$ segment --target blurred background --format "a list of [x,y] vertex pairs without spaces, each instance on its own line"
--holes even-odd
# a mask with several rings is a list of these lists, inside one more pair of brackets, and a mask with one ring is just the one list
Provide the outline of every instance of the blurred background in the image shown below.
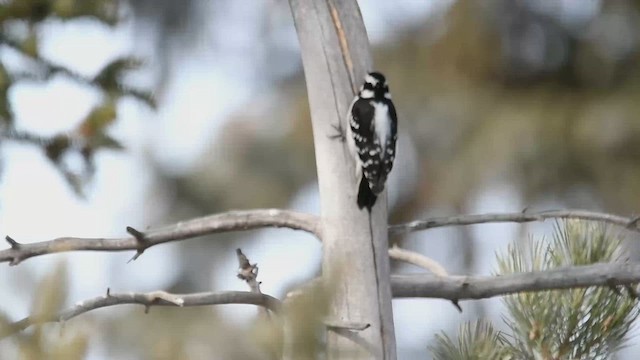
[[[319,207],[311,129],[299,48],[288,3],[282,0],[248,2],[229,0],[8,0],[0,2],[0,130],[0,233],[24,243],[63,236],[108,237],[125,235],[126,225],[140,229],[231,209],[282,207],[319,214]],[[360,1],[377,68],[387,75],[399,114],[400,132],[398,158],[389,184],[391,223],[462,213],[580,208],[629,215],[638,214],[640,194],[640,61],[640,2],[633,0],[580,0],[394,1]],[[320,273],[321,246],[312,236],[287,230],[266,230],[200,238],[151,248],[136,261],[126,264],[132,253],[79,253],[38,257],[11,268],[3,264],[0,271],[0,311],[13,321],[28,315],[41,289],[38,284],[63,260],[68,274],[63,304],[68,305],[106,292],[165,290],[175,292],[248,289],[235,275],[237,264],[233,249],[240,247],[259,268],[263,291],[277,297]],[[52,331],[50,342],[77,335],[88,359],[197,358],[229,358],[241,350],[224,344],[240,341],[257,311],[251,306],[229,305],[195,309],[154,309],[146,317],[140,307],[124,306],[98,310],[70,322],[66,332]],[[495,253],[503,251],[509,242],[549,233],[553,223],[525,225],[501,224],[430,230],[391,240],[442,262],[452,274],[491,274],[496,268]],[[447,301],[414,299],[393,301],[400,359],[430,359],[427,347],[440,329],[452,333],[461,322],[487,316],[500,325],[501,300],[462,302],[462,315]],[[0,341],[0,358],[12,358],[18,354],[16,341]],[[630,360],[640,347],[634,337],[619,358]],[[421,271],[403,264],[393,264],[395,273]],[[637,258],[637,246],[629,241],[630,255]]]

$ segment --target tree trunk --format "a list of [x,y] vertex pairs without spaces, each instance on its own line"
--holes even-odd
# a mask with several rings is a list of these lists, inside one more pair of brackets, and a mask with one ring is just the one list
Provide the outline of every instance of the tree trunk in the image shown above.
[[321,231],[324,250],[323,261],[323,278],[331,282],[329,286],[333,290],[328,317],[332,323],[355,323],[370,324],[369,328],[359,332],[330,330],[327,335],[327,358],[396,359],[396,353],[391,298],[387,230],[387,198],[385,193],[379,197],[370,219],[367,210],[359,210],[356,204],[358,181],[355,177],[354,161],[350,158],[346,144],[328,137],[336,132],[332,125],[341,124],[345,128],[348,108],[367,71],[372,70],[368,40],[360,12],[355,0],[289,0],[300,43],[311,113],[321,205],[322,226]]

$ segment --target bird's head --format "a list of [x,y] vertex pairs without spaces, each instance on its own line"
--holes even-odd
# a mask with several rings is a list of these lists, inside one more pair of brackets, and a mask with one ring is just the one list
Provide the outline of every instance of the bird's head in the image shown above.
[[375,71],[369,73],[365,76],[365,80],[359,92],[359,96],[364,99],[381,99],[385,98],[389,99],[391,98],[388,85],[387,85],[385,77],[380,73]]

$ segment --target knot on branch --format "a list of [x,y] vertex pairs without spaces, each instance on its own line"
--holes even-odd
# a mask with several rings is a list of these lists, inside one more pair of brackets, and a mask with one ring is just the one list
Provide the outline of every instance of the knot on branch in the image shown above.
[[143,295],[143,299],[142,304],[145,308],[144,312],[148,315],[151,306],[157,304],[162,301],[172,304],[179,307],[183,307],[185,302],[183,297],[181,295],[173,294],[163,291],[155,291]]
[[136,253],[128,262],[135,261],[138,257],[142,255],[145,250],[150,246],[150,244],[144,233],[139,231],[132,227],[126,226],[126,231],[135,238],[138,247]]
[[22,245],[15,240],[9,236],[8,235],[4,238],[10,246],[13,251],[17,253],[14,255],[9,263],[10,266],[14,266],[19,264],[22,260],[20,256],[19,257]]

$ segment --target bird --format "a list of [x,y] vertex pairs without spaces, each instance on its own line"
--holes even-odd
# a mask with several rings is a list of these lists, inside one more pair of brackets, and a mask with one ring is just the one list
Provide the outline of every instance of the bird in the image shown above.
[[381,72],[373,71],[366,75],[363,84],[354,98],[348,110],[347,143],[351,154],[355,160],[356,176],[359,182],[358,188],[357,203],[359,209],[366,208],[370,213],[380,193],[384,190],[386,181],[393,167],[396,152],[397,130],[397,115],[385,76]]

